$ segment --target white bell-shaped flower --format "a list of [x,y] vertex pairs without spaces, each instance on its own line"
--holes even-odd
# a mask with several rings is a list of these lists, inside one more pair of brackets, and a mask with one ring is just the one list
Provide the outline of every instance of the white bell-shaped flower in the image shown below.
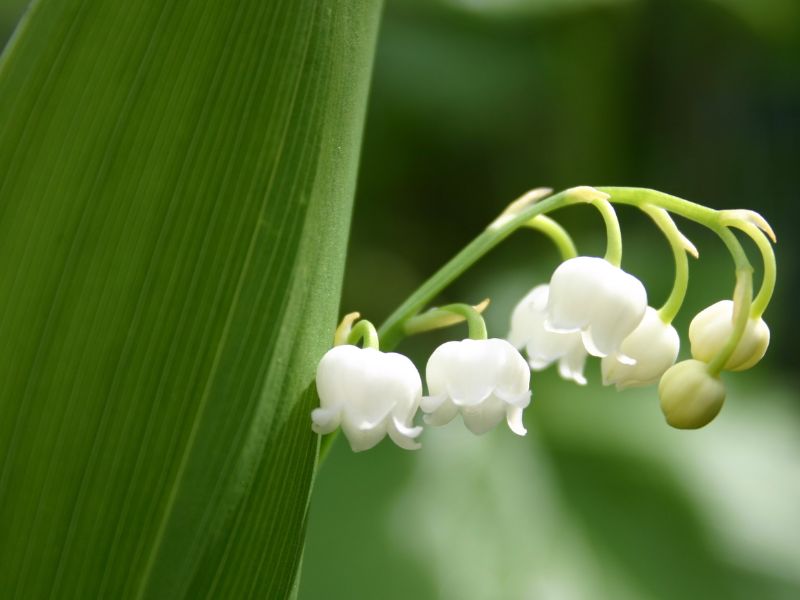
[[422,427],[413,427],[413,420],[422,396],[422,383],[417,369],[407,357],[396,353],[385,353],[373,348],[361,348],[351,345],[341,345],[333,348],[324,355],[317,368],[316,383],[321,406],[312,412],[312,429],[319,434],[332,433],[340,424],[354,452],[370,449],[381,441],[387,433],[396,444],[405,449],[416,449],[421,446],[414,439],[421,433]]
[[725,387],[719,377],[712,376],[707,369],[708,365],[701,361],[690,359],[675,364],[666,371],[659,382],[658,392],[662,411],[669,425],[681,429],[696,429],[704,426],[714,419],[719,412],[725,399],[726,393]]
[[663,322],[659,316],[658,311],[651,307],[647,307],[644,317],[635,330],[622,341],[619,352],[635,360],[635,365],[621,363],[615,355],[606,356],[600,361],[604,385],[615,385],[618,390],[632,387],[649,385],[658,381],[666,370],[672,366],[677,358],[680,346],[680,337],[672,325]]
[[429,395],[423,398],[421,408],[426,413],[425,422],[432,425],[443,425],[449,422],[460,412],[467,428],[475,434],[482,434],[493,428],[505,417],[511,430],[520,435],[527,434],[522,422],[522,411],[530,404],[530,370],[525,360],[511,344],[504,340],[494,338],[485,340],[468,339],[444,343],[435,350],[427,363],[426,374]]
[[[730,300],[722,300],[704,309],[694,317],[689,328],[689,336],[693,358],[709,363],[723,349],[733,332],[734,326],[734,303]],[[744,333],[735,350],[724,366],[725,371],[739,371],[749,369],[759,362],[766,352],[770,339],[770,330],[762,318],[748,318]]]
[[635,360],[619,351],[622,342],[640,323],[647,307],[647,296],[645,288],[637,278],[612,265],[602,258],[590,257],[578,257],[563,262],[556,270],[551,278],[547,308],[547,319],[545,326],[553,331],[566,333],[580,331],[586,350],[592,355],[602,357],[614,354],[622,364],[633,364]]
[[547,284],[535,286],[517,305],[511,315],[511,326],[508,341],[518,349],[525,347],[531,369],[538,371],[544,369],[557,360],[559,373],[564,379],[572,380],[581,385],[586,385],[586,380],[583,371],[587,354],[579,332],[561,333],[550,331],[545,328],[546,312],[549,289]]

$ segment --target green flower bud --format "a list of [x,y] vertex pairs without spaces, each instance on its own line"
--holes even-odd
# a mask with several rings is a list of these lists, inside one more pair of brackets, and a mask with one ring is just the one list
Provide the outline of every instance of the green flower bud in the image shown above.
[[681,429],[695,429],[705,426],[719,413],[726,394],[724,385],[720,379],[708,373],[706,363],[691,359],[676,364],[667,370],[661,378],[658,389],[661,408],[669,425]]

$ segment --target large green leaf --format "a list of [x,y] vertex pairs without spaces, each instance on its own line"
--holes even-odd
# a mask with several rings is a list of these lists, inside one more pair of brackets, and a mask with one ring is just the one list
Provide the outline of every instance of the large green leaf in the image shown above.
[[44,0],[34,3],[0,62],[0,591],[3,598],[283,597],[290,593],[299,563],[317,443],[309,428],[314,366],[328,344],[337,313],[358,154],[380,2],[321,0],[137,0]]

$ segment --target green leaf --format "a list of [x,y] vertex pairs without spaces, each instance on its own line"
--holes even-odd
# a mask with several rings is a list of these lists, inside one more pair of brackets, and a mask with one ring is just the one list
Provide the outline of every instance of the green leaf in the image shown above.
[[329,344],[337,314],[358,156],[380,1],[307,0],[167,1],[42,0],[33,4],[0,62],[0,589],[7,598],[117,598],[286,597],[292,590],[302,550],[306,513],[318,442],[309,427],[315,364]]

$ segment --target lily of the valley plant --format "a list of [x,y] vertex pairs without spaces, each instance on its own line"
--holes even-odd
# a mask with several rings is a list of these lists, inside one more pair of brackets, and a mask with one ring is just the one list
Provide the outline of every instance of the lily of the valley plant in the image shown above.
[[[769,343],[769,329],[761,317],[770,302],[776,279],[773,230],[759,214],[748,210],[716,210],[652,190],[631,188],[594,188],[582,186],[550,196],[550,190],[536,189],[516,200],[474,240],[407,299],[378,330],[357,313],[347,314],[337,329],[333,347],[320,361],[316,376],[321,406],[312,412],[312,428],[320,435],[342,428],[354,452],[371,448],[387,435],[401,448],[416,449],[423,426],[413,424],[420,408],[426,425],[441,426],[460,416],[468,430],[481,435],[505,420],[512,432],[524,436],[523,411],[531,404],[530,374],[556,363],[561,377],[585,386],[584,365],[589,356],[600,358],[603,383],[618,388],[657,385],[661,408],[669,425],[692,430],[706,425],[719,413],[726,394],[721,372],[748,370],[762,359]],[[547,282],[537,282],[512,311],[507,339],[489,338],[482,314],[488,303],[473,306],[458,303],[422,311],[432,298],[492,248],[522,226],[548,234],[560,250],[563,260]],[[689,282],[688,253],[697,258],[696,248],[680,231],[669,213],[703,224],[718,236],[733,258],[735,283],[731,299],[723,299],[695,315],[688,330],[692,359],[676,363],[681,339],[671,323],[681,308]],[[647,214],[668,240],[674,259],[674,284],[666,301],[658,308],[651,306],[643,283],[622,269],[622,236],[613,203],[631,205]],[[608,235],[605,257],[579,256],[568,232],[547,214],[579,202],[595,206],[603,217]],[[444,343],[433,351],[424,370],[428,393],[424,396],[421,376],[408,358],[389,351],[404,337],[465,321],[469,324],[469,338]],[[753,296],[753,269],[734,230],[741,231],[757,245],[764,263],[760,290]]]

